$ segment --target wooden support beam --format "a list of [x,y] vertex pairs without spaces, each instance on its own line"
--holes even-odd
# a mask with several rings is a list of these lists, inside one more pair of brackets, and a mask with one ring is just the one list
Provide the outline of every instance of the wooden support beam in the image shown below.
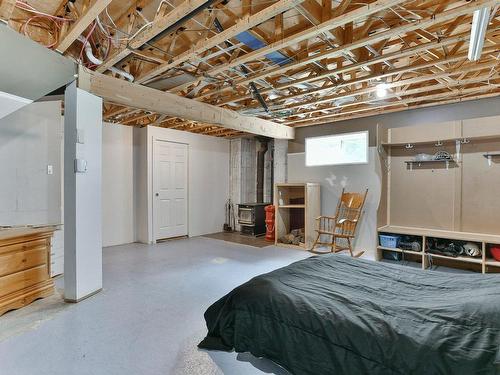
[[9,21],[12,15],[14,8],[15,8],[16,0],[0,0],[0,19],[4,19],[7,23]]
[[140,33],[135,37],[126,45],[124,45],[113,53],[106,61],[97,68],[97,72],[104,72],[112,66],[119,62],[129,55],[132,49],[138,49],[150,40],[174,24],[180,19],[186,16],[207,2],[207,0],[186,0],[170,12],[163,16],[160,15],[156,17],[150,27],[146,27],[144,31]]
[[138,83],[143,83],[164,72],[185,62],[196,58],[199,54],[204,52],[244,31],[249,29],[299,4],[305,0],[281,0],[276,3],[253,15],[244,17],[233,26],[228,28],[222,32],[206,40],[202,40],[196,44],[191,48],[175,57],[166,64],[163,64],[151,70],[137,80]]
[[293,128],[255,117],[244,116],[233,111],[161,91],[108,76],[79,67],[79,83],[81,88],[103,98],[104,100],[157,113],[178,117],[188,120],[212,124],[223,127],[278,139],[294,139],[294,133]]
[[76,21],[70,28],[66,34],[64,35],[55,48],[58,52],[63,53],[68,49],[71,45],[98,16],[111,2],[113,0],[94,0],[92,4],[88,8],[86,12],[82,15]]

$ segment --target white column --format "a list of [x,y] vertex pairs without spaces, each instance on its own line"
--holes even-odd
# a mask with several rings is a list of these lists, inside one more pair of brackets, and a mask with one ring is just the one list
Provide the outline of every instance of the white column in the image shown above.
[[[75,81],[66,88],[65,98],[64,133],[64,188],[65,260],[64,268],[65,300],[72,302],[77,302],[101,290],[102,286],[102,247],[101,224],[101,162],[102,140],[102,99],[78,88]],[[76,159],[80,160],[80,171],[76,171]]]

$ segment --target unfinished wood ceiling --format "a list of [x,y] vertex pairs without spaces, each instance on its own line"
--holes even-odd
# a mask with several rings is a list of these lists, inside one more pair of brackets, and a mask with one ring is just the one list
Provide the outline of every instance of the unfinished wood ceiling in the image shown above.
[[[475,1],[327,0],[138,0],[0,0],[0,19],[9,20],[10,26],[48,47],[72,57],[90,69],[186,97],[291,126],[305,126],[426,106],[499,95],[500,20],[499,1]],[[104,107],[104,120],[135,126],[154,125],[223,137],[241,136],[240,131],[107,103]],[[491,13],[481,58],[473,63],[467,57],[473,12],[487,6]],[[92,47],[88,52],[83,45],[87,39]],[[382,87],[386,92],[382,98],[376,92]]]

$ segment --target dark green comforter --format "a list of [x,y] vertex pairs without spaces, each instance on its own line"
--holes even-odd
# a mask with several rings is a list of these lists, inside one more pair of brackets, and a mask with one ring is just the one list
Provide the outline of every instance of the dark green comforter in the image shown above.
[[335,255],[324,255],[310,258],[257,277],[238,287],[210,307],[205,314],[209,334],[200,344],[200,348],[249,352],[258,357],[265,357],[281,365],[296,375],[349,374],[500,374],[500,275],[454,274],[426,271]]

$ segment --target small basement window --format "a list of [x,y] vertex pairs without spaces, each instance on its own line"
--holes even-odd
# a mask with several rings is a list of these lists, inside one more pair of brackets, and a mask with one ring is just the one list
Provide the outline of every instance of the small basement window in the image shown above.
[[305,139],[305,146],[306,166],[340,165],[355,164],[364,164],[368,163],[368,130],[361,132],[357,132],[334,135],[308,138]]

